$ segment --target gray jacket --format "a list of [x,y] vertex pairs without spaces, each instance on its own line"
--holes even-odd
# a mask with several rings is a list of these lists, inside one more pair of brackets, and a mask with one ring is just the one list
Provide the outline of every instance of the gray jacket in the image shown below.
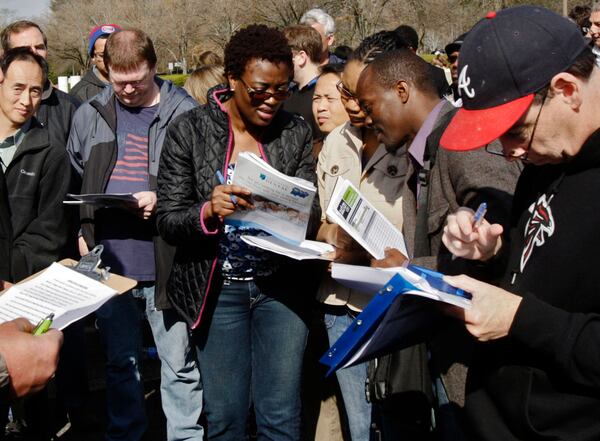
[[[108,87],[94,98],[81,106],[75,114],[67,148],[70,155],[73,166],[82,177],[81,193],[104,193],[117,158],[115,96],[112,87]],[[155,80],[160,88],[160,101],[154,118],[150,125],[148,137],[150,189],[156,192],[156,180],[162,148],[168,126],[174,118],[198,105],[183,89],[174,86],[170,81],[164,81],[156,76]],[[155,302],[157,309],[164,309],[170,306],[166,296],[166,282],[172,265],[174,249],[166,244],[157,233],[155,237],[156,279]],[[83,205],[80,214],[82,234],[89,248],[95,246],[95,207]]]

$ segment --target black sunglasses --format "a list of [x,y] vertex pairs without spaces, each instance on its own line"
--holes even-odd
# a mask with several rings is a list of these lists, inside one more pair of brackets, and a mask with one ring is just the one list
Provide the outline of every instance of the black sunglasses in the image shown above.
[[287,99],[291,93],[288,88],[274,91],[276,92],[270,92],[267,90],[257,90],[251,87],[240,77],[239,79],[246,88],[247,93],[252,101],[265,101],[273,97],[277,100],[280,101]]
[[346,88],[341,80],[336,83],[336,87],[339,92],[340,92],[341,96],[344,100],[358,100],[358,98],[351,91]]

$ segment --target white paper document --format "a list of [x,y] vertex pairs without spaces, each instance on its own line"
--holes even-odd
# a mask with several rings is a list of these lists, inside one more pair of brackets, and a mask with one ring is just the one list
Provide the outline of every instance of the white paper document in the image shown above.
[[352,289],[373,295],[383,288],[395,274],[399,274],[407,281],[416,287],[418,290],[412,290],[405,293],[447,303],[467,309],[470,308],[471,303],[469,298],[454,294],[442,291],[431,286],[429,282],[422,277],[407,268],[402,267],[384,268],[375,268],[363,266],[332,263],[332,277],[340,283]]
[[328,219],[341,227],[368,252],[376,259],[383,259],[385,255],[385,249],[389,247],[398,249],[403,254],[408,257],[405,243],[402,233],[380,212],[361,195],[357,188],[353,186],[351,182],[342,177],[338,177],[332,196],[326,211]]
[[14,285],[0,296],[0,323],[12,320],[19,317],[25,317],[35,325],[49,314],[54,313],[52,328],[61,329],[93,312],[114,296],[117,295],[117,291],[108,286],[64,266],[54,262],[51,266],[35,277],[25,282]]
[[83,194],[74,194],[68,193],[66,196],[75,200],[67,200],[63,201],[64,204],[73,205],[94,205],[99,207],[130,208],[133,206],[137,206],[138,200],[134,197],[132,193],[105,193]]
[[313,200],[316,194],[316,188],[311,182],[295,177],[288,176],[275,169],[252,153],[242,152],[237,159],[232,183],[247,188],[252,192],[252,199],[255,209],[251,210],[238,209],[231,215],[226,217],[225,223],[229,224],[257,228],[267,232],[283,240],[296,244],[301,243],[305,238]]
[[281,240],[274,236],[267,237],[261,236],[250,236],[244,235],[240,238],[250,245],[278,254],[292,258],[296,260],[318,259],[323,260],[332,260],[324,255],[334,251],[335,249],[332,245],[318,241],[304,240],[298,244],[294,244]]

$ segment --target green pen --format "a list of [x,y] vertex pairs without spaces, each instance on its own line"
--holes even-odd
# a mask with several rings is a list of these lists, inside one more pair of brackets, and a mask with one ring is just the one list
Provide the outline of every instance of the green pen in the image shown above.
[[43,334],[47,332],[52,324],[54,317],[54,313],[50,313],[48,316],[41,320],[38,324],[34,329],[32,333],[34,336],[38,336]]

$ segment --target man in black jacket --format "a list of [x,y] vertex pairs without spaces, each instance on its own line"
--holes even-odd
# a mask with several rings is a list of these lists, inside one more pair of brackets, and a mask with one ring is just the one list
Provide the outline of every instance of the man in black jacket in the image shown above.
[[[10,215],[10,231],[3,235],[9,238],[10,266],[7,281],[16,282],[42,269],[63,256],[67,241],[68,227],[66,212],[62,203],[70,184],[70,167],[67,153],[63,146],[52,144],[47,128],[43,127],[33,115],[39,107],[48,67],[44,59],[30,52],[28,48],[17,48],[6,52],[0,63],[3,77],[0,82],[0,140],[0,160],[6,187],[6,194],[0,194],[0,199],[8,202],[7,210]],[[20,91],[15,95],[14,90]]]
[[[47,64],[43,58],[33,53],[27,48],[15,48],[4,53],[0,63],[0,163],[1,170],[0,177],[0,243],[2,259],[0,263],[0,285],[5,286],[5,281],[16,282],[37,272],[64,256],[69,232],[69,222],[62,202],[71,182],[69,159],[64,146],[53,144],[47,128],[41,125],[34,116],[39,107],[47,74]],[[0,422],[6,417],[4,408],[0,416]],[[36,429],[43,425],[38,423]]]
[[[65,147],[68,139],[73,115],[80,103],[78,99],[67,94],[53,87],[52,83],[46,78],[41,104],[36,114],[37,119],[43,126],[48,127],[51,139],[53,144]],[[4,52],[14,47],[28,47],[33,52],[47,60],[48,53],[47,38],[37,23],[25,20],[20,20],[7,25],[0,35],[0,43]]]
[[468,374],[465,408],[473,438],[479,440],[600,440],[600,394],[600,299],[600,283],[597,274],[600,245],[598,230],[600,203],[596,195],[600,190],[600,71],[595,64],[595,57],[575,24],[546,9],[535,7],[518,7],[490,13],[470,31],[461,48],[458,86],[464,106],[454,117],[441,139],[441,146],[456,151],[476,149],[499,136],[506,158],[523,160],[526,166],[515,191],[509,234],[504,235],[502,226],[485,222],[473,228],[473,210],[462,209],[448,219],[442,241],[454,255],[477,260],[495,259],[506,251],[508,260],[500,289],[465,276],[449,277],[448,282],[473,294],[471,309],[455,312],[465,323],[468,331],[480,341]]

